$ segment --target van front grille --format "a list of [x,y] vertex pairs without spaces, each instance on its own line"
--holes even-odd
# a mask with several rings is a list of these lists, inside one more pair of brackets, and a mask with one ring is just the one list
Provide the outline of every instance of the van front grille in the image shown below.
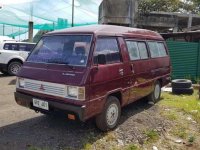
[[66,97],[66,86],[61,84],[50,83],[46,82],[33,80],[25,79],[25,85],[24,89],[26,90],[40,93],[45,94],[56,96],[62,97]]

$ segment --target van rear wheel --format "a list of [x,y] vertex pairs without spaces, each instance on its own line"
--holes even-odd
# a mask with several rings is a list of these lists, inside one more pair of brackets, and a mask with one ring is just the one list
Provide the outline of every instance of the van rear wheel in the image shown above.
[[153,102],[153,104],[159,101],[161,93],[161,85],[159,81],[156,81],[154,85],[154,89],[152,93],[148,96],[148,100],[151,105]]
[[22,66],[22,63],[21,63],[17,61],[14,61],[10,63],[8,67],[8,71],[9,75],[17,75],[17,74],[20,70]]
[[108,131],[114,129],[117,125],[119,121],[121,114],[121,108],[120,103],[118,99],[119,98],[117,98],[113,96],[109,96],[103,110],[101,114],[99,114],[96,118],[96,124],[99,129],[103,131]]

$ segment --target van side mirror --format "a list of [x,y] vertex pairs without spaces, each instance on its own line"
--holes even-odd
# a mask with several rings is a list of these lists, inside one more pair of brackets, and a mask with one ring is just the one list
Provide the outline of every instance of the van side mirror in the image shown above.
[[97,57],[98,61],[98,65],[99,64],[103,65],[106,64],[106,55],[104,54],[99,54]]

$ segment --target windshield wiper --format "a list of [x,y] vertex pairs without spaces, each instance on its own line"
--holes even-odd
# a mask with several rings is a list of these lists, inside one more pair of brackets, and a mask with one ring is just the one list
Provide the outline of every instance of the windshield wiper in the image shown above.
[[75,70],[74,66],[68,65],[71,63],[67,62],[66,62],[58,60],[51,60],[47,62],[49,63],[62,64],[68,66],[68,68],[72,69],[70,70]]

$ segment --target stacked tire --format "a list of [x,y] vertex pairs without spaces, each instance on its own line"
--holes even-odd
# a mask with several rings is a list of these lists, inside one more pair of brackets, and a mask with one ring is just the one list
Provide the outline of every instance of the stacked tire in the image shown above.
[[175,94],[183,94],[192,95],[194,92],[194,90],[192,86],[192,81],[185,79],[175,79],[177,80],[173,80],[172,83],[172,93]]

